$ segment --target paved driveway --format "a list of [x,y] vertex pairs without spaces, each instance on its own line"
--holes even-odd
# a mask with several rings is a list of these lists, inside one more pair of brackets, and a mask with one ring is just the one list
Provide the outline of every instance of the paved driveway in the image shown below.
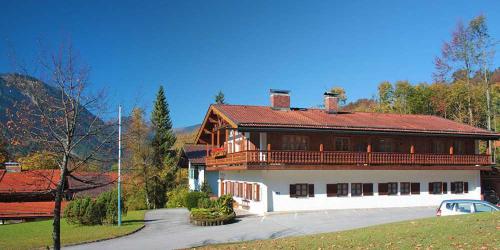
[[70,247],[70,249],[169,249],[186,248],[208,244],[274,238],[345,230],[379,224],[435,216],[435,207],[420,207],[418,208],[396,208],[374,209],[340,210],[275,214],[263,216],[246,216],[238,219],[236,223],[221,226],[207,227],[200,227],[189,224],[188,219],[188,211],[184,209],[163,209],[150,211],[146,215],[146,228],[134,234],[125,237],[94,243]]

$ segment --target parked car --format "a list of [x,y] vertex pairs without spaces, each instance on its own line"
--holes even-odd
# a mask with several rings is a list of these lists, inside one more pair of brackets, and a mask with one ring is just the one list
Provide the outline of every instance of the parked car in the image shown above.
[[457,215],[484,212],[493,212],[500,211],[500,208],[486,201],[476,200],[444,200],[441,204],[437,210],[436,215],[439,216]]

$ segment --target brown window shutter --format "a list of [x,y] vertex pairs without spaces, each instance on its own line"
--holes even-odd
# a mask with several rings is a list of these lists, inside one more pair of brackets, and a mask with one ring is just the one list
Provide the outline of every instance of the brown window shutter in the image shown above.
[[442,185],[442,193],[445,194],[447,193],[447,182],[443,182]]
[[362,186],[362,192],[364,196],[372,196],[373,194],[373,184],[371,183],[364,183]]
[[455,182],[451,182],[450,187],[451,185],[451,193],[454,194],[457,192],[456,187],[456,183]]
[[411,183],[411,194],[420,194],[420,183]]
[[463,185],[463,187],[464,193],[468,193],[469,189],[468,184],[468,182],[464,182]]
[[337,184],[328,184],[326,185],[327,191],[327,197],[333,197],[337,196]]
[[255,201],[260,201],[260,186],[259,184],[255,184]]
[[379,183],[378,186],[378,191],[379,195],[387,195],[388,193],[388,184],[386,183]]
[[296,188],[295,184],[290,184],[289,191],[290,197],[296,197]]
[[434,194],[433,191],[433,184],[431,181],[428,185],[428,190],[429,194]]
[[314,197],[314,184],[309,184],[308,187],[308,191],[309,197]]
[[222,195],[226,194],[223,192],[225,191],[224,186],[225,183],[221,180],[220,185],[221,195]]

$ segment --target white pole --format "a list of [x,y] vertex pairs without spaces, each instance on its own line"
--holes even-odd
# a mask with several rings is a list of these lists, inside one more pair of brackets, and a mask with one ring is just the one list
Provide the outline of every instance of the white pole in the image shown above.
[[118,126],[119,124],[118,133],[118,226],[121,226],[121,104],[119,107],[119,112]]

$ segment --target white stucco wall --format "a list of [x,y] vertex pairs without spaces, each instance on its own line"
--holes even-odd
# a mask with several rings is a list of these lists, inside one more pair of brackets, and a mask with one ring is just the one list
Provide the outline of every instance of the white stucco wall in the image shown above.
[[[480,170],[353,170],[258,170],[254,171],[224,171],[219,175],[226,181],[258,182],[261,186],[261,202],[250,202],[250,211],[256,213],[263,213],[273,211],[286,211],[332,209],[365,208],[400,207],[423,206],[438,206],[443,199],[480,199]],[[389,182],[420,182],[420,195],[378,195],[378,183],[386,183]],[[296,183],[306,183],[315,185],[315,197],[293,198],[289,197],[289,185]],[[334,183],[349,183],[349,197],[326,197],[326,185]],[[373,183],[374,196],[351,197],[350,183]],[[448,193],[439,195],[428,194],[428,182],[447,182]],[[451,181],[467,181],[469,186],[469,193],[459,194],[451,194]],[[241,202],[240,198],[234,197],[236,201]]]

